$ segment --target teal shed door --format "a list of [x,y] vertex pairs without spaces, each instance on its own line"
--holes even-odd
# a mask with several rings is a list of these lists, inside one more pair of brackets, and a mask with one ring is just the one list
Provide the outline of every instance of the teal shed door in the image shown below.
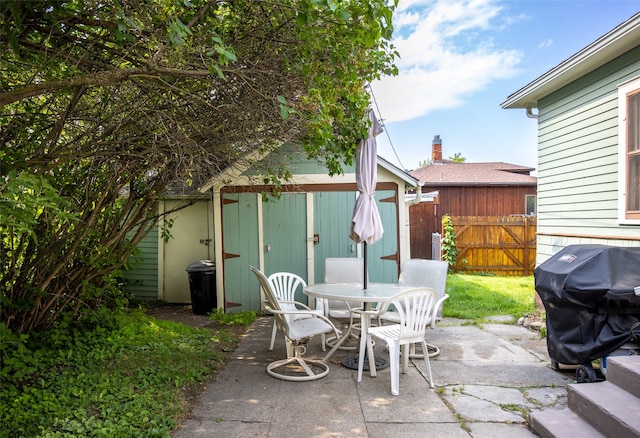
[[[351,227],[351,220],[356,198],[356,192],[320,192],[314,194],[314,232],[320,236],[320,242],[314,246],[314,259],[315,283],[322,283],[324,279],[324,260],[329,257],[358,257],[357,244],[349,238]],[[367,247],[369,281],[374,282],[396,283],[398,278],[398,266],[396,260],[389,260],[382,257],[398,254],[397,234],[397,208],[395,203],[379,201],[383,198],[395,198],[395,191],[388,190],[376,192],[376,202],[382,221],[384,229],[384,234],[382,239]]]
[[349,238],[351,219],[356,198],[355,192],[316,192],[314,196],[314,234],[319,235],[319,243],[314,245],[314,259],[315,283],[323,283],[325,274],[324,260],[329,257],[357,257],[357,245]]
[[384,234],[382,239],[367,247],[368,255],[369,277],[371,282],[397,283],[398,277],[398,267],[397,258],[388,259],[384,257],[392,257],[398,254],[399,249],[398,242],[398,219],[397,206],[395,202],[380,202],[384,199],[396,199],[396,192],[392,190],[376,191],[376,202],[382,221],[384,229]]
[[[254,276],[249,270],[249,266],[259,267],[258,238],[258,195],[249,193],[241,194],[224,194],[222,211],[223,219],[224,278],[225,296],[225,308],[227,312],[237,312],[247,310],[259,310],[261,306],[261,299],[259,291],[256,287],[257,282]],[[217,264],[216,269],[223,268]]]
[[[307,197],[305,193],[287,194],[282,193],[280,199],[267,201],[262,203],[263,219],[264,245],[262,249],[264,254],[264,270],[267,275],[277,272],[290,272],[298,275],[307,281],[307,251],[306,228],[307,224],[306,203]],[[307,297],[299,290],[295,299],[303,303],[307,303]]]

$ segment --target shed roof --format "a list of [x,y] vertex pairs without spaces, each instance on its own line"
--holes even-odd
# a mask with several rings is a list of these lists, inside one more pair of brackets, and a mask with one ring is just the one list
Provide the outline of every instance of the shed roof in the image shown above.
[[501,108],[537,108],[539,100],[634,48],[640,45],[640,13],[638,13],[597,40],[525,86],[507,97],[505,101],[501,103]]
[[410,172],[411,175],[420,180],[424,185],[455,186],[482,185],[503,185],[536,186],[537,178],[529,174],[534,168],[522,166],[501,162],[464,163],[443,160],[435,162],[424,167]]
[[[244,160],[241,164],[230,166],[222,172],[211,178],[203,184],[199,186],[198,190],[203,193],[207,191],[217,184],[225,185],[235,183],[245,169],[244,166],[248,166],[252,160]],[[394,176],[403,181],[406,187],[416,187],[418,184],[418,179],[407,172],[399,168],[380,156],[378,154],[377,161],[378,167],[386,170]],[[252,155],[253,161],[258,161],[265,155],[256,152]]]
[[394,165],[382,157],[378,155],[377,158],[377,164],[391,173],[403,180],[407,186],[412,187],[416,187],[418,184],[418,178],[405,171]]

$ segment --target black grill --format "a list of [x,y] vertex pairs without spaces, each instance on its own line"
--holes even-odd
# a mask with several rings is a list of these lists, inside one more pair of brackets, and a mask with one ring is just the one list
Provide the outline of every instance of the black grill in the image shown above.
[[592,361],[610,354],[626,343],[634,340],[638,332],[637,324],[640,320],[640,298],[634,290],[640,286],[640,248],[617,247],[602,245],[572,245],[564,248],[535,269],[535,287],[546,309],[547,343],[550,358],[559,363],[573,365],[588,364]]

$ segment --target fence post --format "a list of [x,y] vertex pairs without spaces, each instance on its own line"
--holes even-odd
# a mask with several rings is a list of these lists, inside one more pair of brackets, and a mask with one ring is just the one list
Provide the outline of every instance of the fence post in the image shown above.
[[441,236],[440,234],[436,232],[437,233],[432,233],[432,259],[435,260],[442,260],[442,255]]

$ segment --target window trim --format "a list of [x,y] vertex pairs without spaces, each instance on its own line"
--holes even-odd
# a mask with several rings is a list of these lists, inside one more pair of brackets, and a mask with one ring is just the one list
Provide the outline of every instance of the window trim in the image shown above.
[[628,156],[627,143],[627,126],[626,122],[627,116],[627,96],[635,92],[640,92],[640,76],[628,81],[618,86],[618,222],[622,225],[640,225],[640,215],[633,215],[637,217],[628,218],[626,197],[627,193],[628,173],[628,164],[627,160]]
[[[532,216],[537,216],[537,195],[533,194],[528,194],[526,195],[525,196],[525,215]],[[533,212],[529,213],[528,209],[529,199],[533,197]]]

